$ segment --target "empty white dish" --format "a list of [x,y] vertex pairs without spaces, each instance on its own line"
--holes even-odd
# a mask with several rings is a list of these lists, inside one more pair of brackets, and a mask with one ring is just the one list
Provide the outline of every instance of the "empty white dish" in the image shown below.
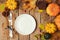
[[29,35],[30,34],[35,30],[36,26],[36,21],[35,20],[31,15],[27,14],[23,14],[19,16],[18,16],[15,21],[14,26],[15,26],[15,30],[20,34],[25,35]]

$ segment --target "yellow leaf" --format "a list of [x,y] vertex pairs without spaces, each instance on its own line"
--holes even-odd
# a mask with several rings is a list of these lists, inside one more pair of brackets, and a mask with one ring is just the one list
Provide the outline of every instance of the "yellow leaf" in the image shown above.
[[45,10],[38,10],[39,13],[41,13]]
[[5,4],[0,4],[0,12],[3,12],[5,8]]

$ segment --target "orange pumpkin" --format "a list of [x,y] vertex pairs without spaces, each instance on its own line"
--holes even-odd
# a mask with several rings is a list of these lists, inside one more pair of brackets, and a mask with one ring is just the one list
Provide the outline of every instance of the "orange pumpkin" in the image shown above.
[[56,3],[52,3],[50,4],[49,4],[46,10],[48,15],[52,16],[56,16],[59,12],[59,7]]
[[57,26],[58,30],[60,30],[60,15],[58,15],[55,19],[54,21]]

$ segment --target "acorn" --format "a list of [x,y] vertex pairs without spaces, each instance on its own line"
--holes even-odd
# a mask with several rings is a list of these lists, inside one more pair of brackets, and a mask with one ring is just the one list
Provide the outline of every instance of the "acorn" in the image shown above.
[[51,34],[47,33],[45,33],[44,36],[45,39],[50,39],[51,38]]
[[48,3],[44,1],[36,1],[36,5],[39,9],[44,10],[45,10],[48,5]]
[[10,13],[10,10],[7,8],[6,7],[4,12],[2,12],[2,14],[4,17],[8,17]]

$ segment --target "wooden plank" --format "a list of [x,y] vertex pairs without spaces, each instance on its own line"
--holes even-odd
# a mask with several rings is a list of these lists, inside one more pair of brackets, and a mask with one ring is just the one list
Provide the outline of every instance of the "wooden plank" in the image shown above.
[[5,3],[7,1],[5,0],[0,0],[0,3]]
[[[34,12],[33,13],[33,9],[30,13],[30,15],[31,15],[35,18],[37,26],[36,24],[36,30],[31,34],[30,35],[30,40],[37,40],[35,37],[35,35],[40,33],[40,31],[38,27],[40,23],[40,13]],[[40,38],[37,39],[40,40]],[[34,10],[36,10],[35,8]]]
[[[0,36],[0,40],[9,40],[9,31],[10,30],[6,29],[8,25],[8,19],[2,15],[1,11],[0,14],[0,33],[1,31]],[[6,0],[0,0],[1,5],[3,2],[4,4]]]
[[9,31],[10,30],[6,29],[8,25],[8,22],[6,18],[2,16],[2,13],[0,13],[0,20],[1,18],[0,23],[0,33],[1,31],[0,36],[0,40],[9,40]]
[[51,17],[49,15],[48,16],[46,12],[42,12],[44,13],[41,13],[41,23],[44,24],[51,22]]
[[[8,25],[8,19],[2,15],[1,11],[0,13],[0,20],[1,18],[0,23],[0,33],[1,31],[0,36],[0,40],[9,40],[9,31],[10,30],[6,29]],[[6,0],[0,0],[0,4],[4,3]]]
[[[24,35],[19,34],[19,40],[29,40],[29,35],[24,36]],[[25,14],[25,12],[19,9],[19,15],[24,14]]]

